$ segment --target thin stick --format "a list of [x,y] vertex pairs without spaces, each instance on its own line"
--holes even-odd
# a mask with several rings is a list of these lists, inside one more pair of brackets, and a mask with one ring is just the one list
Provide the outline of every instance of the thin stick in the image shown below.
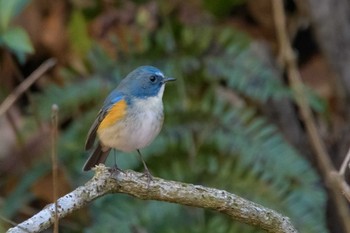
[[55,210],[54,221],[54,233],[58,233],[59,231],[58,227],[59,225],[58,209],[57,202],[58,197],[57,186],[58,171],[57,160],[57,141],[58,121],[58,113],[59,107],[55,104],[53,104],[51,109],[52,115],[51,114],[52,128],[52,139],[51,137],[52,142],[51,151],[52,167],[53,181],[52,179],[53,185],[53,197]]
[[51,68],[56,64],[56,60],[52,58],[46,61],[41,65],[26,79],[9,95],[6,98],[1,104],[0,107],[0,116],[2,116],[13,104],[32,84],[42,76],[45,72]]
[[349,148],[348,152],[343,162],[339,171],[339,174],[344,177],[346,169],[350,161],[350,148]]
[[0,215],[0,219],[4,222],[11,224],[12,226],[16,226],[20,228],[20,230],[25,231],[23,232],[27,232],[29,233],[30,231],[22,227],[19,227],[18,224],[9,219],[5,218],[1,216]]
[[334,198],[333,199],[340,218],[340,220],[346,232],[350,232],[350,222],[349,224],[350,214],[349,209],[343,206],[347,206],[347,202],[341,194],[344,190],[338,181],[334,179],[332,173],[336,171],[326,149],[326,147],[319,135],[317,127],[310,108],[308,104],[306,96],[304,92],[301,76],[298,69],[294,52],[291,46],[286,28],[286,21],[283,4],[283,0],[272,0],[272,4],[277,37],[280,47],[280,58],[286,70],[292,89],[293,89],[296,102],[300,110],[302,118],[306,127],[306,131],[317,160],[322,175],[329,188],[330,192]]

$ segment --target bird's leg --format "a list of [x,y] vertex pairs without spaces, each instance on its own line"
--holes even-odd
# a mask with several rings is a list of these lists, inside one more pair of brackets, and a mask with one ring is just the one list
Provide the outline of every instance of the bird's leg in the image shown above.
[[150,183],[153,179],[153,178],[145,162],[139,149],[137,149],[138,154],[143,164],[145,170],[143,175],[141,176],[146,176],[148,180],[148,187]]
[[124,173],[124,171],[118,167],[117,162],[117,158],[116,151],[117,150],[113,149],[114,164],[112,168],[112,171],[120,172]]
[[117,164],[117,160],[116,156],[117,158],[116,154],[116,150],[114,149],[113,148],[113,153],[114,157],[113,155],[114,159],[114,167],[118,168]]

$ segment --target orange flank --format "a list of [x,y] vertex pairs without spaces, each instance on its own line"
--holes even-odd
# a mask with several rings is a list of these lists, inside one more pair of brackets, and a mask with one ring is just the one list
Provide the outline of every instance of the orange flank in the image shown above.
[[126,101],[123,99],[113,105],[109,110],[105,117],[101,122],[98,129],[99,130],[103,129],[115,124],[116,122],[125,116],[126,112],[126,106],[127,108]]

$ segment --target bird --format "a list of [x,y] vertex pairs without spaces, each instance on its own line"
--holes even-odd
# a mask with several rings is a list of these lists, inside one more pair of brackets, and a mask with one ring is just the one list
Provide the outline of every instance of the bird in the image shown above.
[[[177,80],[175,78],[167,77],[157,68],[153,66],[140,66],[129,73],[107,97],[104,102],[102,107],[98,113],[96,118],[89,130],[85,144],[85,150],[89,151],[93,150],[83,167],[83,171],[89,171],[96,165],[102,163],[104,164],[111,150],[113,149],[124,152],[128,152],[137,151],[145,170],[144,174],[150,179],[152,177],[140,151],[151,143],[159,133],[162,127],[164,118],[162,97],[163,97],[166,82]],[[117,164],[114,165],[118,169]]]

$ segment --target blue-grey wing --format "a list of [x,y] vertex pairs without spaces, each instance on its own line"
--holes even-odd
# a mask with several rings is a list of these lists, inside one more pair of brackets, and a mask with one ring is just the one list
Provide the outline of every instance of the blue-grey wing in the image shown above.
[[114,90],[106,99],[104,102],[103,106],[98,113],[96,118],[89,130],[85,144],[85,150],[90,150],[93,146],[96,139],[96,136],[97,130],[100,124],[108,112],[109,110],[114,104],[123,99],[124,95],[120,92],[118,90]]

